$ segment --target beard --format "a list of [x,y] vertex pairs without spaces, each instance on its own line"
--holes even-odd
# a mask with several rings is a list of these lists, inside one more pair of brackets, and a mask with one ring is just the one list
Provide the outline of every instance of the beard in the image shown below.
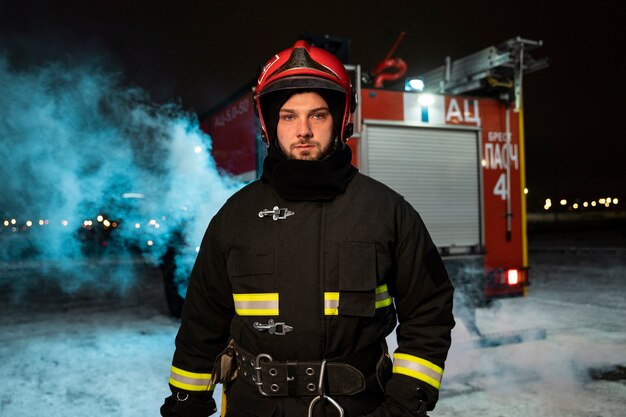
[[[337,137],[329,142],[324,147],[320,148],[316,146],[313,151],[309,151],[301,152],[297,155],[292,149],[286,150],[281,146],[279,146],[282,153],[286,159],[295,160],[307,160],[311,161],[316,160],[322,160],[329,156],[336,149]],[[291,146],[294,148],[299,145],[309,143],[306,141],[302,142]]]

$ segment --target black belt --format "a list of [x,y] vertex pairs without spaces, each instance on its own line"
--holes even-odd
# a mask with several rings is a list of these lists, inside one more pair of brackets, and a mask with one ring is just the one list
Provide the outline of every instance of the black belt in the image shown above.
[[323,361],[274,361],[270,355],[262,353],[257,355],[250,353],[233,342],[232,346],[235,352],[237,363],[237,376],[242,379],[256,386],[264,396],[313,396],[318,395],[320,378],[320,374],[324,365],[324,387],[327,395],[354,395],[364,390],[366,385],[365,375],[373,375],[376,371],[376,365],[382,353],[382,347],[377,345],[373,347],[349,356],[335,360]]

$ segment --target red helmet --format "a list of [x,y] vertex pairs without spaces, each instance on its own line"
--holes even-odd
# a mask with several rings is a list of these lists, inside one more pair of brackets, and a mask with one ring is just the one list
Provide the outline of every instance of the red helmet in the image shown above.
[[344,143],[352,134],[352,125],[349,121],[350,114],[354,111],[355,105],[354,93],[349,75],[341,61],[331,53],[323,49],[312,46],[304,40],[298,40],[292,47],[284,50],[273,56],[264,66],[258,79],[254,97],[256,110],[261,122],[263,140],[269,145],[269,134],[266,123],[268,116],[263,113],[264,109],[261,104],[265,95],[270,92],[301,89],[324,89],[338,91],[345,97],[344,102],[340,133],[340,138]]

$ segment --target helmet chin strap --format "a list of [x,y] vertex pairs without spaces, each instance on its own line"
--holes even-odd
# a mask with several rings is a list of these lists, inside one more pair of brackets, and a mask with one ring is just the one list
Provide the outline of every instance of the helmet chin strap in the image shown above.
[[343,148],[343,146],[338,146],[341,145],[339,144],[344,145],[343,142],[341,142],[338,135],[335,135],[334,139],[333,140],[332,150],[333,152],[340,148]]
[[332,140],[332,144],[329,150],[320,160],[324,160],[329,158],[332,155],[338,150],[342,149],[346,145],[340,140],[338,135],[335,135],[333,139]]
[[353,123],[347,123],[344,128],[343,135],[343,136],[345,139],[345,141],[353,135],[354,126]]

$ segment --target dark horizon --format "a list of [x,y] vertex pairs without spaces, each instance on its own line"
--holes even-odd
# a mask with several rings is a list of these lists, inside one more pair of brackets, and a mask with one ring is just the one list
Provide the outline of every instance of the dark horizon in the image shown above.
[[13,69],[25,69],[55,60],[98,61],[105,70],[121,73],[125,84],[144,88],[156,102],[179,102],[184,109],[200,113],[207,111],[254,78],[260,65],[273,53],[288,46],[302,33],[328,34],[351,39],[351,61],[369,70],[384,57],[401,30],[409,33],[395,53],[409,63],[408,75],[414,75],[442,65],[445,55],[459,58],[516,36],[543,41],[543,46],[531,52],[534,58],[548,57],[550,66],[524,78],[527,179],[529,205],[538,199],[618,197],[625,202],[626,176],[622,160],[626,153],[625,129],[621,119],[619,76],[624,73],[624,38],[621,33],[623,25],[617,2],[593,8],[581,1],[570,2],[566,6],[550,5],[543,2],[526,2],[521,5],[489,1],[440,5],[410,1],[394,2],[395,8],[381,8],[377,2],[316,3],[314,9],[295,14],[291,2],[254,3],[244,9],[234,4],[190,4],[138,1],[130,3],[117,0],[88,2],[68,1],[60,5],[50,0],[2,0],[0,4],[0,56],[7,57]]

